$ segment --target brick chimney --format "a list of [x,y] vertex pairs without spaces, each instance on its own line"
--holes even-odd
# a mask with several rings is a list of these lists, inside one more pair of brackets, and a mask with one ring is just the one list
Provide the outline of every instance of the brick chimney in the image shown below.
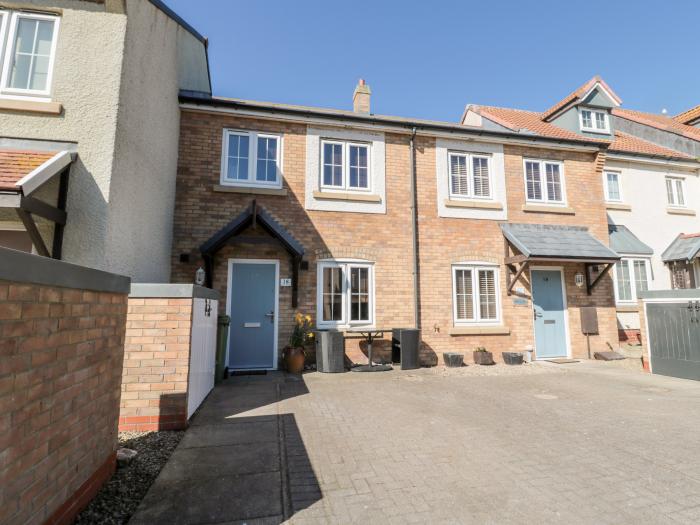
[[366,84],[364,79],[360,79],[353,93],[353,108],[354,112],[368,114],[370,113],[370,102],[371,92],[370,87]]

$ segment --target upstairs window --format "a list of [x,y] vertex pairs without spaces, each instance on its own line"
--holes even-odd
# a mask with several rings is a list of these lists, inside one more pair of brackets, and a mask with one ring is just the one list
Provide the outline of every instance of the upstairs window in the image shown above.
[[602,133],[609,133],[609,120],[607,112],[603,111],[598,111],[586,109],[582,109],[580,112],[580,119],[581,129],[584,131],[588,131]]
[[0,62],[2,66],[2,74],[0,80],[0,92],[7,96],[15,95],[45,97],[50,95],[59,22],[59,18],[55,16],[21,12],[0,11]]
[[620,173],[616,172],[605,172],[604,177],[605,199],[609,202],[621,202],[622,198],[620,186]]
[[647,261],[644,259],[623,259],[616,263],[615,280],[615,285],[616,299],[618,303],[636,303],[638,299],[638,293],[644,291],[648,291],[648,274]]
[[454,325],[467,324],[484,324],[495,323],[499,322],[498,275],[497,267],[467,264],[453,265],[453,301]]
[[563,177],[563,165],[558,162],[551,161],[525,160],[525,175],[526,195],[527,201],[536,203],[555,204],[565,204]]
[[667,196],[668,205],[675,207],[685,207],[686,205],[684,194],[684,181],[680,178],[667,177],[665,180]]
[[450,152],[448,154],[450,181],[450,197],[461,198],[492,199],[492,190],[490,162],[490,157],[485,155]]
[[370,145],[366,144],[332,140],[323,140],[321,144],[321,188],[344,191],[367,191],[371,189],[370,170]]
[[281,156],[281,137],[277,135],[247,131],[224,130],[221,184],[227,185],[274,187],[280,188],[282,184],[280,172]]

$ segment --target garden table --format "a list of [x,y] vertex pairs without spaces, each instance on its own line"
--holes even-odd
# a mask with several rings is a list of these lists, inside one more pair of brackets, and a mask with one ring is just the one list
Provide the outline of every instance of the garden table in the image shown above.
[[352,328],[345,331],[346,334],[357,334],[363,337],[367,341],[368,351],[368,364],[357,366],[352,368],[351,371],[356,372],[373,372],[388,371],[394,368],[390,365],[382,364],[378,365],[374,365],[372,361],[372,346],[374,339],[383,337],[384,332],[390,332],[392,329],[384,329]]

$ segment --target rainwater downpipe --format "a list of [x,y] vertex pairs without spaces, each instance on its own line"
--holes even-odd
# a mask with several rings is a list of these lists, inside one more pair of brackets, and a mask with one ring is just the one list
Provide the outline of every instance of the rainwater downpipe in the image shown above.
[[415,328],[420,329],[420,316],[419,312],[420,308],[419,275],[418,232],[417,199],[417,183],[415,145],[416,129],[417,128],[413,127],[409,145],[410,155],[411,195],[412,236],[413,258],[413,266],[412,270],[414,299],[414,314]]

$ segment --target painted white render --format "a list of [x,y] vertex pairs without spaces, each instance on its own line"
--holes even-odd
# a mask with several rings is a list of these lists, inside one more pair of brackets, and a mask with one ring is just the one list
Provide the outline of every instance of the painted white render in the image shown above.
[[[625,226],[654,252],[650,259],[651,272],[648,283],[650,290],[671,289],[671,282],[668,267],[661,261],[661,254],[680,233],[691,233],[700,232],[700,188],[699,165],[694,163],[681,163],[651,160],[621,160],[611,156],[606,160],[605,170],[620,173],[620,187],[622,201],[612,204],[608,209],[608,222]],[[669,212],[665,181],[667,176],[683,178],[685,187],[686,210],[696,215],[680,215]],[[637,312],[618,312],[618,320],[622,328],[639,329],[639,317]],[[629,210],[613,209],[629,205]]]
[[0,111],[0,137],[71,142],[79,155],[71,170],[67,207],[68,219],[64,234],[63,258],[70,262],[130,276],[136,282],[168,282],[170,273],[170,253],[179,132],[178,94],[182,81],[183,89],[209,91],[209,84],[205,45],[166,13],[147,0],[110,0],[105,3],[73,0],[19,0],[11,3],[13,9],[29,8],[59,14],[60,20],[51,96],[51,101],[62,104],[63,112],[59,115]]

